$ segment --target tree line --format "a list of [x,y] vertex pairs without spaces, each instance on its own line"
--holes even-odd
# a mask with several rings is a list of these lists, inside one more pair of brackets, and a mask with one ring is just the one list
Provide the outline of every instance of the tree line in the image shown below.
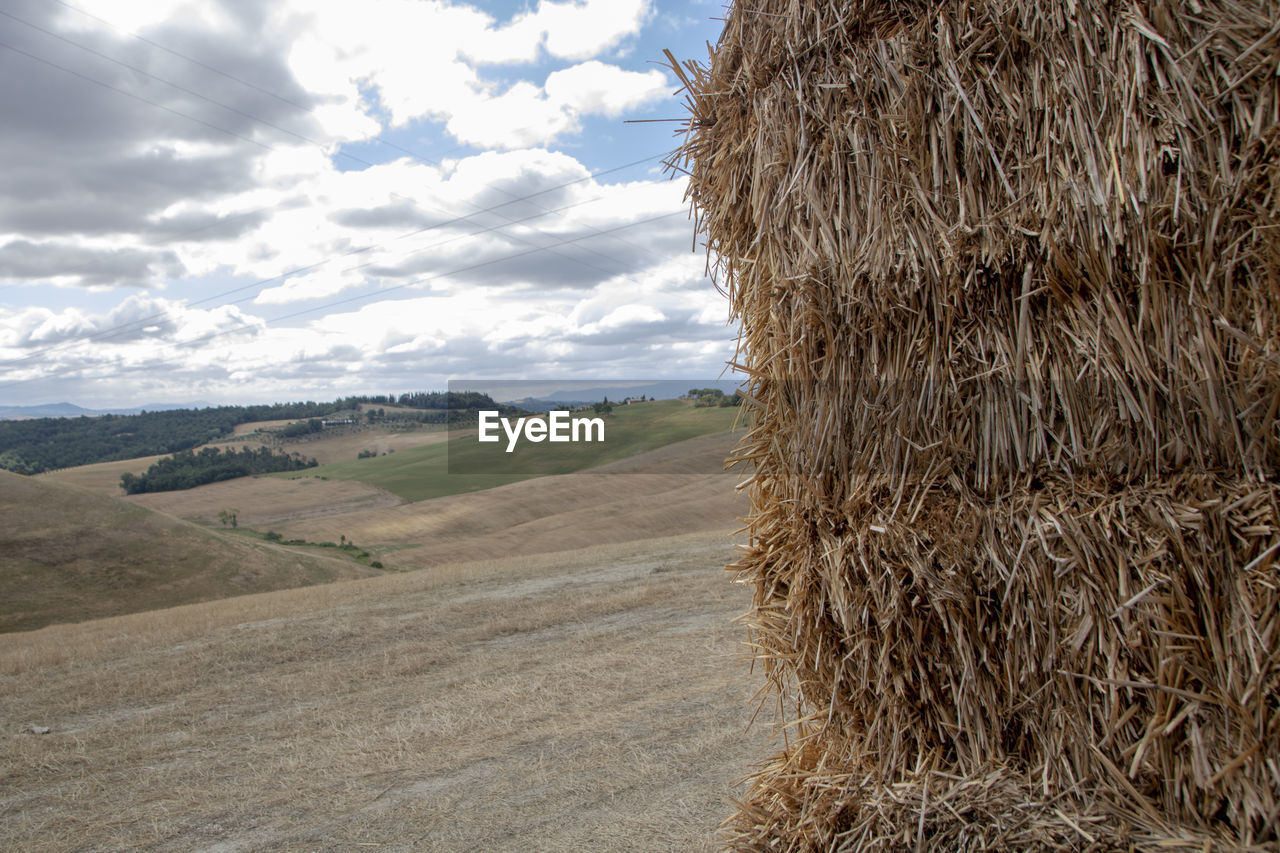
[[306,469],[317,465],[316,459],[305,459],[296,453],[288,453],[267,448],[255,448],[244,447],[238,451],[206,447],[197,452],[188,449],[156,461],[141,475],[126,473],[121,476],[121,485],[127,494],[183,490],[210,483],[252,475]]
[[209,407],[201,409],[179,409],[127,415],[84,416],[77,418],[40,418],[0,422],[0,468],[27,475],[55,469],[183,451],[232,434],[236,426],[250,422],[272,420],[305,420],[298,432],[314,430],[310,421],[357,408],[360,403],[393,405],[424,410],[418,420],[427,423],[455,423],[473,418],[479,409],[496,409],[508,414],[520,411],[513,407],[497,405],[486,394],[445,392],[416,392],[393,398],[386,396],[348,396],[329,402],[311,401],[262,405]]

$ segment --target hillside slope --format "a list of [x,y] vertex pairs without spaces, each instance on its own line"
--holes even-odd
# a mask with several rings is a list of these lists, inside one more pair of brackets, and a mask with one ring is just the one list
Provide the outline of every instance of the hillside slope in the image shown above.
[[[520,441],[509,455],[505,438],[491,443],[478,443],[474,429],[453,431],[447,440],[423,441],[392,456],[351,460],[304,470],[268,475],[283,478],[323,477],[359,481],[384,489],[412,502],[486,490],[539,477],[572,473],[624,460],[701,436],[722,433],[740,426],[741,412],[735,408],[700,408],[680,400],[666,400],[619,407],[603,419],[605,441],[553,443]],[[309,456],[305,445],[295,448]],[[719,472],[721,459],[710,470]]]
[[529,479],[488,489],[388,507],[305,518],[275,526],[287,538],[336,541],[341,535],[380,552],[383,563],[399,569],[421,568],[460,560],[526,555],[704,531],[735,529],[748,509],[744,493],[734,490],[740,473],[717,473],[740,437],[735,433],[721,433],[690,439],[588,471]]
[[304,554],[212,530],[74,486],[0,471],[0,631],[28,630],[57,622],[69,622],[231,596],[376,574],[373,570],[338,557]]
[[767,748],[769,711],[748,731],[758,679],[743,659],[745,632],[731,621],[749,605],[750,593],[721,569],[735,552],[724,532],[422,571],[240,598],[0,637],[0,716],[10,727],[0,739],[0,849],[33,851],[96,850],[520,851],[712,851],[716,828],[743,786],[736,781]]
[[[285,425],[290,421],[252,422],[240,425],[235,436],[195,448],[198,452],[203,447],[229,448],[272,446],[310,458],[316,458],[321,465],[354,460],[362,449],[381,454],[443,442],[449,433],[433,428],[411,430],[388,428],[364,429],[358,432],[343,432],[332,436],[326,433],[300,440],[280,441],[271,437],[270,427]],[[38,477],[92,489],[111,496],[121,496],[120,478],[125,472],[140,476],[150,465],[166,456],[154,455],[132,459],[83,465],[42,473]]]

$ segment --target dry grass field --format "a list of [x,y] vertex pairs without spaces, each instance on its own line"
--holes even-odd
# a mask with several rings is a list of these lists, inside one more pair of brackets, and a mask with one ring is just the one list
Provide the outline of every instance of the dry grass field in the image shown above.
[[307,518],[274,525],[285,537],[317,541],[338,541],[340,535],[371,549],[395,548],[379,557],[389,567],[408,569],[470,559],[532,554],[701,531],[733,529],[747,508],[744,496],[734,488],[739,476],[733,473],[678,473],[717,470],[739,437],[723,433],[687,440],[621,462],[578,473],[532,479],[480,491],[395,506]]
[[26,630],[55,622],[73,621],[347,578],[364,577],[380,573],[329,550],[288,548],[205,527],[68,484],[0,471],[0,631]]
[[427,425],[408,430],[396,430],[379,427],[374,427],[350,434],[343,434],[325,437],[284,442],[282,448],[309,458],[313,457],[322,465],[355,460],[361,450],[372,450],[379,454],[446,441],[450,433],[440,426]]
[[[353,460],[361,450],[370,449],[380,453],[410,448],[447,440],[448,434],[445,430],[425,428],[421,430],[403,431],[374,428],[357,433],[307,441],[294,441],[283,443],[282,448],[309,458],[314,457],[321,464]],[[92,489],[103,494],[121,497],[120,478],[123,473],[141,474],[162,455],[100,463],[63,469],[39,475],[39,477]],[[262,446],[261,436],[256,434],[259,428],[286,424],[292,421],[266,421],[239,425],[235,434],[246,440],[240,443],[227,439],[206,446],[220,447]]]
[[241,437],[258,432],[267,432],[277,430],[295,421],[291,419],[281,419],[277,420],[248,422],[236,425],[233,429],[232,435],[236,437]]
[[121,475],[125,473],[140,475],[152,464],[164,456],[156,455],[126,460],[98,463],[67,468],[36,475],[37,479],[53,481],[89,489],[110,496],[123,497],[124,493],[120,486]]
[[123,498],[132,503],[202,524],[214,525],[219,523],[218,512],[235,508],[240,526],[268,526],[283,521],[390,507],[404,503],[401,498],[376,487],[353,481],[323,480],[308,478],[293,480],[264,477],[249,477],[209,484],[188,490],[134,495]]
[[735,551],[724,532],[440,568],[233,599],[0,637],[0,850],[420,850],[449,851],[708,850],[743,772],[770,748],[764,722],[748,729],[754,685],[733,618],[747,607],[750,595],[721,569]]

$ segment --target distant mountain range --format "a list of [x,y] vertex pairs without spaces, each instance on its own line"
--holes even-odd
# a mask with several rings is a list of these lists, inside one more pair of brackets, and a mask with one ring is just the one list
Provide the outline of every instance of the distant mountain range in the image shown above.
[[0,420],[18,420],[40,418],[59,418],[64,417],[99,416],[107,414],[138,414],[144,411],[152,412],[179,409],[197,409],[209,406],[205,401],[185,403],[157,403],[128,408],[98,410],[85,408],[68,402],[26,406],[0,406]]

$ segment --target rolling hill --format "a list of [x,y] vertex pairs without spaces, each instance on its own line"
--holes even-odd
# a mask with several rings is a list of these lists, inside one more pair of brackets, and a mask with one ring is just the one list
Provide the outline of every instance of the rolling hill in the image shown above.
[[[444,432],[341,436],[319,442],[345,461],[320,467],[328,478],[247,477],[175,492],[116,497],[118,476],[128,468],[145,468],[150,459],[105,463],[30,477],[0,472],[0,509],[7,519],[0,530],[0,631],[19,630],[265,590],[286,588],[378,573],[327,549],[279,545],[260,540],[249,528],[311,543],[354,541],[392,570],[420,569],[455,561],[535,554],[694,532],[734,529],[746,506],[734,489],[736,474],[719,473],[739,434],[721,431],[738,416],[734,409],[696,409],[673,400],[619,408],[609,422],[613,445],[573,447],[569,468],[604,462],[588,470],[556,475],[560,462],[550,464],[549,476],[448,473]],[[396,453],[363,460],[350,459],[358,446],[377,439]],[[237,509],[240,531],[215,529],[219,511]]]
[[461,560],[532,554],[705,531],[734,529],[748,510],[744,494],[733,488],[740,477],[737,473],[702,473],[719,469],[738,439],[735,433],[719,433],[690,439],[586,471],[527,479],[487,489],[346,513],[302,517],[274,526],[288,538],[335,541],[342,535],[376,551],[387,566],[403,569],[419,568]]
[[453,566],[257,595],[0,636],[0,716],[8,725],[0,744],[0,850],[120,850],[477,851],[714,851],[715,832],[752,761],[767,752],[768,708],[750,730],[756,684],[734,618],[750,604],[750,593],[721,569],[735,552],[724,532]]
[[[542,476],[569,473],[615,462],[698,436],[726,432],[737,424],[741,410],[734,408],[697,408],[682,400],[667,400],[617,407],[606,419],[605,442],[558,445],[522,443],[513,454],[504,453],[505,439],[495,444],[478,444],[473,431],[450,435],[449,440],[402,449],[392,455],[340,462],[298,472],[270,475],[289,478],[312,477],[359,481],[391,492],[411,502],[465,493],[476,492]],[[709,473],[720,470],[719,463],[702,471]]]
[[57,622],[68,622],[348,578],[379,573],[342,557],[300,552],[197,525],[71,485],[0,471],[0,566],[0,631],[29,630]]

